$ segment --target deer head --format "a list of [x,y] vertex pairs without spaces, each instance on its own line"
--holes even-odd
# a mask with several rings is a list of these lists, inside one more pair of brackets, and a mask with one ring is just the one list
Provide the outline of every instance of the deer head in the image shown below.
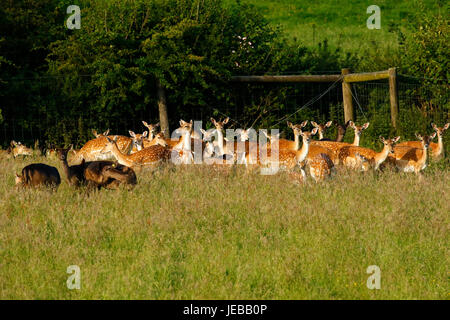
[[143,121],[142,120],[143,125],[147,128],[148,128],[148,136],[150,140],[152,140],[157,131],[157,127],[159,127],[159,122],[155,124],[148,124],[147,122]]
[[450,123],[446,123],[443,127],[438,127],[433,123],[431,123],[432,128],[436,131],[438,137],[441,137],[445,131],[449,128],[450,124]]
[[311,121],[311,124],[316,128],[318,128],[319,138],[319,139],[323,139],[324,134],[326,130],[326,128],[328,128],[332,125],[332,121],[328,121],[327,123],[323,124],[319,124],[313,121]]
[[429,145],[434,138],[435,138],[437,134],[435,131],[434,133],[428,136],[429,135],[425,135],[423,136],[417,133],[414,134],[421,143],[424,149],[428,149]]

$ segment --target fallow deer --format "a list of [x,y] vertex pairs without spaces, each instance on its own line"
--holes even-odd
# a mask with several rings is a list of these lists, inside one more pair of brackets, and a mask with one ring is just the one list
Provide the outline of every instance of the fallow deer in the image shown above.
[[171,152],[166,143],[164,139],[160,139],[157,144],[141,150],[135,153],[129,155],[122,152],[117,144],[118,136],[113,139],[106,137],[106,142],[100,152],[103,154],[110,152],[119,163],[123,165],[131,168],[142,167],[155,167],[163,161],[167,161],[170,157]]
[[432,139],[436,136],[436,131],[432,135],[428,136],[426,135],[422,136],[416,133],[417,138],[421,144],[421,148],[405,147],[398,147],[394,148],[393,154],[389,156],[389,162],[395,164],[397,169],[403,172],[415,172],[415,174],[418,174],[427,167],[427,152]]
[[330,139],[326,139],[324,138],[324,134],[327,128],[328,128],[332,125],[332,121],[328,121],[327,123],[323,124],[319,124],[313,121],[311,121],[311,123],[314,127],[318,128],[319,139],[320,141],[327,140],[325,141],[330,141]]
[[[101,153],[107,141],[107,138],[111,138],[111,136],[101,136],[97,138],[89,141],[76,153],[76,154],[71,160],[71,164],[79,164],[83,159],[86,161],[92,161],[107,160],[112,159],[112,155],[109,153]],[[124,136],[114,136],[118,138],[117,139],[116,143],[120,151],[125,154],[129,154],[132,153],[133,149],[137,149],[140,148],[142,136],[146,134],[146,132],[142,135],[137,135],[130,131],[129,132],[131,136],[132,134],[132,138]]]
[[[383,149],[378,153],[371,149],[357,146],[345,146],[339,150],[339,163],[347,167],[354,169],[360,169],[363,171],[368,171],[370,167],[375,170],[378,170],[380,166],[387,158],[393,152],[395,143],[397,143],[400,137],[396,137],[392,139],[385,139],[381,136],[379,137],[383,145]],[[365,159],[366,161],[362,160]]]
[[69,149],[56,149],[58,157],[62,163],[63,170],[69,185],[78,187],[85,184],[86,180],[84,175],[85,165],[85,161],[83,158],[81,164],[69,166],[67,160],[67,156]]
[[61,179],[58,171],[55,167],[49,166],[45,164],[39,163],[31,164],[23,168],[20,175],[16,174],[15,182],[17,187],[36,187],[41,186],[50,187],[55,190],[57,189],[61,181]]
[[362,133],[369,125],[369,123],[365,123],[364,125],[360,126],[356,126],[352,121],[348,121],[347,125],[354,129],[355,137],[352,145],[346,142],[326,141],[312,141],[310,146],[322,146],[332,151],[332,155],[328,154],[332,160],[335,165],[339,164],[339,159],[337,156],[341,148],[351,146],[359,146],[360,138]]
[[[432,128],[434,129],[437,135],[438,139],[438,143],[435,143],[431,142],[429,146],[429,150],[431,151],[431,158],[436,161],[440,160],[441,159],[445,156],[445,151],[443,143],[443,133],[449,128],[450,124],[450,123],[446,123],[443,127],[438,127],[433,123],[431,123]],[[423,148],[422,147],[422,145],[420,141],[407,141],[397,145],[398,148],[403,147]]]
[[20,142],[17,142],[13,140],[12,139],[11,144],[13,157],[15,158],[20,155],[25,156],[29,156],[33,155],[33,151],[32,149],[27,147]]
[[102,136],[108,136],[110,129],[109,129],[101,134],[97,133],[97,131],[93,129],[92,132],[92,134],[96,137],[94,138],[98,138]]
[[84,175],[89,187],[95,187],[98,189],[102,188],[109,189],[117,189],[121,185],[125,185],[129,189],[133,188],[137,183],[137,179],[134,170],[126,166],[110,161],[96,161],[88,163],[84,171]]

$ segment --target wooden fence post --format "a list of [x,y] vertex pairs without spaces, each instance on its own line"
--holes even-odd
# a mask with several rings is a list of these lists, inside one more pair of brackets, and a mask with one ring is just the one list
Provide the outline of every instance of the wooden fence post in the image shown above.
[[[344,115],[345,123],[350,120],[354,121],[354,112],[352,98],[351,88],[351,84],[346,82],[343,78],[342,83],[343,100],[344,110]],[[348,68],[344,68],[341,72],[342,76],[350,73],[350,71]]]
[[399,111],[398,99],[397,80],[397,75],[396,68],[389,68],[389,83],[390,101],[391,121],[392,125],[395,129],[397,128],[397,124]]
[[158,106],[159,110],[160,126],[161,130],[166,138],[170,138],[169,124],[168,119],[167,105],[165,91],[163,87],[161,85],[159,81],[158,82],[157,86],[158,96]]

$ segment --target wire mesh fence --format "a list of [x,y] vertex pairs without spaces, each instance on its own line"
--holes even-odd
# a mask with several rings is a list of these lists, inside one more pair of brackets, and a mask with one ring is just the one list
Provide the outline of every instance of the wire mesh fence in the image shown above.
[[[0,95],[0,108],[2,112],[3,120],[0,124],[0,137],[2,146],[7,146],[11,140],[21,141],[30,144],[38,140],[44,145],[54,144],[59,145],[71,143],[79,145],[92,138],[89,133],[91,129],[102,130],[110,129],[113,134],[128,134],[128,130],[143,132],[145,128],[140,121],[144,120],[148,122],[157,121],[159,115],[155,92],[155,100],[138,108],[131,106],[123,106],[125,111],[116,116],[117,112],[112,110],[100,115],[82,104],[74,105],[77,100],[70,98],[55,101],[53,93],[60,88],[55,78],[48,77],[36,79],[21,79],[18,85],[27,88],[32,87],[31,94],[23,93],[23,96],[10,98],[7,92]],[[229,98],[226,104],[218,105],[184,105],[182,114],[177,114],[175,106],[171,105],[170,98],[168,107],[172,130],[180,118],[198,120],[202,120],[204,128],[212,117],[218,118],[231,117],[230,127],[241,128],[284,128],[287,121],[296,122],[308,119],[321,122],[331,120],[342,123],[344,122],[341,81],[332,83],[232,83],[224,89]],[[357,120],[366,121],[376,113],[389,112],[389,83],[385,80],[376,81],[352,83],[353,102]],[[432,93],[424,89],[420,82],[402,77],[398,82],[399,110],[406,109],[412,106],[422,106],[430,101]],[[79,111],[74,116],[66,117],[66,110],[73,108]],[[448,120],[448,115],[439,108],[440,117]],[[71,136],[58,135],[57,131],[72,132]],[[448,93],[442,103],[448,105]],[[20,102],[17,106],[9,101]]]

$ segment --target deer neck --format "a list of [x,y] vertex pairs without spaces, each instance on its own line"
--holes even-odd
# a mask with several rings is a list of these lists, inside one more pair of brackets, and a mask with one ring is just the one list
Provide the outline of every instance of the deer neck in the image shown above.
[[60,160],[62,161],[62,166],[65,174],[68,179],[70,179],[70,170],[67,160],[67,154],[66,156],[65,154],[64,159]]
[[128,156],[124,155],[119,149],[116,143],[114,143],[112,147],[111,152],[115,158],[116,158],[120,165],[121,164],[130,167],[134,164],[133,163],[129,158],[128,160]]
[[443,142],[443,138],[441,134],[438,134],[438,147],[436,151],[432,150],[434,151],[436,155],[441,155],[443,153],[444,149]]
[[419,169],[423,168],[426,164],[427,159],[427,155],[428,151],[424,144],[423,146],[422,144],[422,155],[420,159],[418,159],[417,164],[419,167]]
[[390,152],[391,148],[385,145],[384,146],[381,152],[375,154],[374,161],[374,169],[377,170],[381,164],[385,161],[388,156]]
[[304,140],[303,139],[303,144],[299,154],[298,153],[297,162],[303,162],[306,158],[308,154],[309,150],[309,143]]
[[321,140],[325,137],[323,136],[323,132],[321,129],[319,132],[319,140]]
[[344,137],[344,133],[343,135],[342,133],[338,131],[336,139],[336,142],[342,142]]
[[219,150],[221,154],[222,154],[226,153],[224,151],[224,138],[222,130],[217,129],[218,145]]
[[189,131],[186,131],[183,135],[183,150],[187,151],[191,151],[191,135]]
[[359,146],[360,140],[360,135],[355,133],[354,142],[353,141],[353,146]]
[[294,146],[294,150],[297,151],[300,149],[300,135],[295,134],[297,135],[295,135]]

